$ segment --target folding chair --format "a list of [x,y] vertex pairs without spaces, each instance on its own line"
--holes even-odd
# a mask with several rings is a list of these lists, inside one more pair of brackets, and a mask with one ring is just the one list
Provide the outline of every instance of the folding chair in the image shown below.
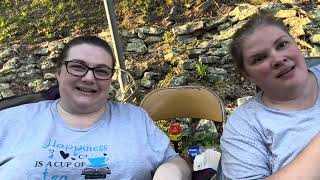
[[147,94],[143,99],[140,106],[146,110],[150,116],[154,121],[161,120],[165,120],[175,118],[189,118],[206,119],[211,120],[217,122],[221,122],[223,127],[225,120],[225,110],[224,103],[216,93],[205,87],[199,86],[180,86],[176,87],[161,88],[154,90]]
[[195,118],[212,120],[216,122],[220,122],[224,123],[225,119],[225,114],[224,103],[216,93],[205,87],[199,86],[180,86],[174,87],[162,88],[156,89],[147,94],[143,99],[140,106],[146,110],[150,116],[154,121],[161,120],[176,118]]
[[18,96],[14,96],[5,98],[0,100],[0,110],[20,105],[29,103],[33,103],[45,100],[54,100],[60,98],[59,90],[57,85],[55,86],[53,86],[47,90],[45,90],[35,93]]

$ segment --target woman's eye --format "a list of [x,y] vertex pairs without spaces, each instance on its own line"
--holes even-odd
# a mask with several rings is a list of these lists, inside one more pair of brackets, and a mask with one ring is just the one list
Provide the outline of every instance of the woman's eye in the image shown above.
[[86,70],[86,67],[80,64],[74,64],[69,67],[73,69],[73,70],[82,71]]
[[101,68],[97,69],[99,68],[95,69],[95,73],[103,76],[109,75],[111,72],[107,69]]
[[261,55],[254,57],[252,63],[252,64],[256,64],[262,62],[266,56],[262,55]]
[[277,45],[277,49],[281,49],[287,46],[288,42],[287,41],[283,41],[281,42]]

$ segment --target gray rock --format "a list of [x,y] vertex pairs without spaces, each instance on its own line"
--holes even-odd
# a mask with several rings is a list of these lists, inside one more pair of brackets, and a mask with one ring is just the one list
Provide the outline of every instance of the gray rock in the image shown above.
[[19,53],[22,47],[26,47],[25,46],[17,44],[13,44],[15,45],[12,45],[12,51],[17,54]]
[[144,29],[142,28],[138,28],[137,27],[136,32],[139,38],[144,39],[148,36],[145,34],[144,33]]
[[26,61],[31,64],[33,64],[37,63],[37,59],[38,60],[33,54],[29,55],[28,56],[28,57]]
[[224,23],[218,26],[217,30],[220,31],[225,29],[231,26],[231,23],[229,22],[225,22],[227,23]]
[[213,56],[217,56],[222,57],[228,54],[229,52],[229,51],[228,47],[222,47],[224,48],[220,48],[213,50],[209,50],[207,53],[207,55]]
[[213,64],[217,62],[217,61],[221,58],[217,56],[213,56],[201,55],[203,56],[199,56],[199,62],[203,64]]
[[48,48],[40,48],[42,49],[38,49],[33,52],[34,55],[45,56],[49,54],[49,52]]
[[135,52],[139,54],[146,54],[148,51],[148,49],[144,43],[128,43],[126,49],[127,52]]
[[287,5],[280,3],[271,3],[273,4],[268,3],[267,4],[263,4],[260,8],[261,10],[265,10],[269,11],[276,12],[283,9],[287,9],[288,7]]
[[10,89],[6,89],[2,91],[1,90],[1,94],[2,98],[7,98],[8,97],[15,96],[14,92]]
[[10,84],[8,83],[0,83],[0,91],[3,91],[10,88]]
[[227,16],[223,16],[223,17],[217,20],[213,20],[209,22],[205,23],[205,27],[204,28],[208,30],[210,30],[217,27],[221,24],[225,22],[227,18]]
[[63,42],[59,41],[52,41],[54,42],[49,42],[48,45],[48,51],[51,51],[62,50],[64,47],[65,46]]
[[16,79],[17,75],[15,74],[9,74],[5,75],[1,75],[0,78],[0,83],[10,83]]
[[183,69],[188,70],[193,70],[195,67],[196,63],[197,63],[195,59],[188,59],[184,61],[183,60],[181,64]]
[[145,38],[144,42],[148,44],[152,44],[157,43],[162,41],[162,37],[160,36],[149,36]]
[[196,22],[190,22],[184,25],[177,27],[173,28],[173,30],[172,30],[174,34],[174,35],[179,36],[177,35],[190,34],[196,31],[200,30],[204,28],[204,22],[202,21],[198,21]]
[[239,21],[246,19],[254,14],[258,12],[258,8],[257,7],[253,5],[247,4],[244,3],[239,5],[235,8],[229,13],[229,16],[233,16],[237,17],[237,19],[241,20]]
[[206,53],[207,50],[205,49],[198,48],[196,49],[190,49],[189,52],[189,58],[193,58],[197,57],[202,54]]
[[232,58],[230,54],[228,54],[224,56],[220,59],[219,64],[232,63]]
[[6,73],[19,67],[20,66],[19,59],[18,57],[15,57],[5,63],[2,68],[1,70],[0,68],[0,73]]
[[197,40],[197,37],[195,37],[191,35],[187,34],[189,35],[181,35],[176,37],[176,39],[178,42],[186,44],[189,43],[193,42]]
[[54,73],[46,73],[45,72],[44,77],[45,80],[49,80],[56,79],[56,77]]
[[162,76],[162,74],[157,72],[145,72],[144,75],[145,78],[148,79],[160,80]]
[[181,77],[174,77],[171,82],[172,85],[177,86],[182,86],[187,84],[187,78],[183,76],[179,76]]
[[220,42],[220,47],[223,47],[228,48],[230,44],[232,41],[232,39],[226,39],[228,40],[224,40]]
[[16,70],[17,73],[21,73],[22,72],[31,70],[36,68],[36,65],[34,64],[30,64],[22,66]]
[[213,39],[217,41],[221,41],[229,39],[234,35],[234,33],[244,25],[245,21],[241,21],[239,22],[233,26],[221,31],[220,31],[219,35],[217,35],[213,36]]
[[208,67],[207,70],[208,73],[211,74],[217,74],[225,76],[227,75],[227,71],[225,69],[212,67]]
[[160,67],[160,71],[164,74],[166,74],[170,71],[170,67],[171,68],[169,64],[165,63],[161,65],[163,66]]
[[36,69],[29,69],[29,70],[22,72],[21,72],[16,76],[22,79],[28,79],[26,80],[34,79],[38,79],[42,78],[41,71],[42,70]]
[[201,43],[196,47],[201,48],[206,48],[204,49],[211,48],[219,48],[220,47],[220,43],[216,41],[210,40],[209,41],[205,41]]
[[201,34],[198,39],[201,40],[210,40],[214,37],[214,33],[212,32],[204,32],[203,34],[202,32],[202,36]]
[[41,79],[36,79],[28,83],[28,87],[32,89],[33,92],[37,92],[48,89],[49,88],[53,85],[52,84],[50,81],[46,80],[45,81]]
[[10,48],[8,48],[6,49],[0,53],[0,59],[2,59],[13,55],[13,50]]
[[120,32],[121,36],[127,38],[134,38],[138,37],[135,31],[134,30],[130,30],[128,31],[124,31]]
[[143,33],[145,34],[152,35],[158,35],[158,36],[162,34],[163,34],[164,31],[162,29],[154,27],[145,27],[141,28]]
[[212,147],[214,143],[218,143],[219,141],[219,134],[215,125],[213,121],[211,120],[209,120],[201,119],[198,124],[194,135],[194,139],[203,146],[205,146]]
[[135,79],[140,79],[144,76],[145,70],[141,69],[135,69],[133,72],[133,77],[134,75]]
[[47,59],[43,60],[40,64],[40,69],[44,71],[47,70],[51,70],[55,69],[56,66],[55,65],[50,59]]
[[151,88],[155,83],[155,80],[151,80],[142,78],[140,83],[141,83],[142,86],[147,88]]
[[206,76],[206,80],[211,83],[214,83],[219,82],[225,80],[225,77],[221,75],[217,74],[209,74],[209,72]]
[[129,41],[127,42],[132,43],[144,43],[144,40],[137,38],[131,38],[127,40]]

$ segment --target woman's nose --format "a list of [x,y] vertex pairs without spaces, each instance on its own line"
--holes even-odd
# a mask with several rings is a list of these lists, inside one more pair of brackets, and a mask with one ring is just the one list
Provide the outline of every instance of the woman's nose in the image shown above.
[[272,64],[271,64],[273,68],[278,68],[282,66],[287,60],[286,57],[285,57],[278,53],[279,54],[274,53],[272,56]]
[[91,80],[95,80],[95,78],[93,70],[88,70],[88,71],[82,78],[82,80],[90,81]]
[[283,66],[283,61],[286,61],[284,60],[275,60],[277,61],[273,61],[272,66],[274,68],[279,68],[282,64]]

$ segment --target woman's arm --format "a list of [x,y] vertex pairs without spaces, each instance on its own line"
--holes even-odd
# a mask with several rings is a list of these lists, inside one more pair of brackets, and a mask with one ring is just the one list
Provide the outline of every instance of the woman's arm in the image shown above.
[[166,162],[159,166],[154,175],[153,180],[191,180],[191,169],[184,159],[178,156]]
[[266,179],[269,180],[280,180],[278,179],[284,180],[288,179],[293,180],[298,180],[302,179],[307,180],[315,180],[320,179],[320,171],[319,167],[320,159],[320,134],[317,134],[310,142],[299,154],[294,160],[278,171]]

